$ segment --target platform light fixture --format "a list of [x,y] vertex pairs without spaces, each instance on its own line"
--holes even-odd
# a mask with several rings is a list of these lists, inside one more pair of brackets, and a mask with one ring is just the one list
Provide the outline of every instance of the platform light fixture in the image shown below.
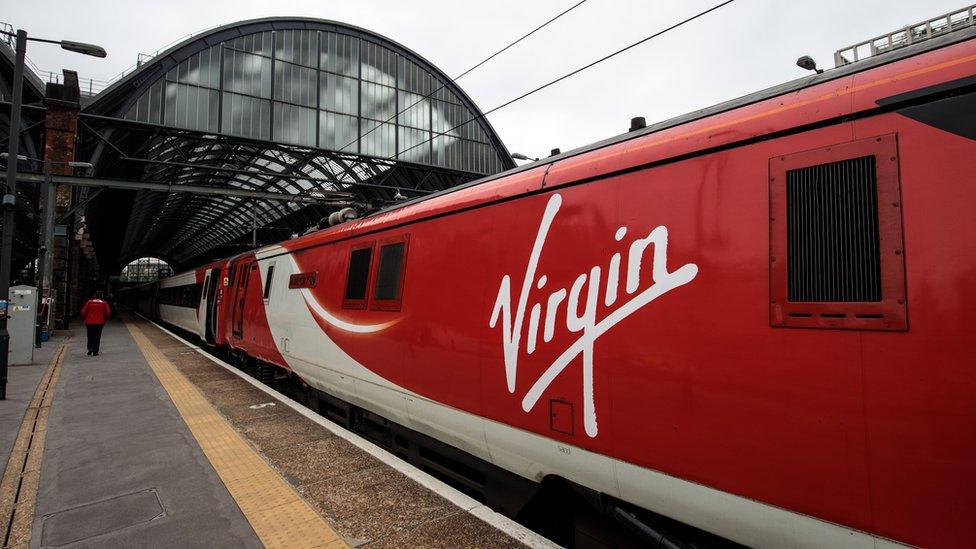
[[797,66],[806,70],[810,70],[814,71],[818,74],[824,73],[823,69],[818,69],[816,63],[812,57],[805,55],[796,60],[796,64]]
[[[74,169],[86,169],[90,170],[95,168],[91,162],[76,161],[61,162],[57,161],[47,161],[51,164],[65,164]],[[32,160],[42,163],[45,161],[39,158],[31,157],[22,154],[18,154],[16,158],[18,162]],[[0,159],[7,160],[10,156],[10,152],[0,152]]]
[[540,159],[538,158],[532,158],[528,156],[521,153],[516,152],[516,153],[511,154],[511,157],[516,160],[534,161],[538,161]]
[[95,57],[104,58],[108,55],[105,49],[99,46],[93,44],[71,41],[64,40],[59,42],[62,49]]

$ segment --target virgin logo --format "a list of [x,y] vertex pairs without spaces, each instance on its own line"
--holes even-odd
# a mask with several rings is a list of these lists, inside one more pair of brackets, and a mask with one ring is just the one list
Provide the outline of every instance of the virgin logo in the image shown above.
[[[584,429],[588,436],[594,437],[599,433],[594,395],[594,346],[598,339],[627,317],[666,293],[693,280],[699,271],[697,265],[688,263],[671,272],[667,270],[668,230],[663,226],[655,227],[650,233],[631,242],[625,260],[620,252],[614,253],[607,264],[605,280],[602,265],[596,265],[579,275],[568,289],[560,288],[550,292],[547,298],[529,305],[531,292],[546,288],[548,277],[544,274],[537,276],[537,267],[553,222],[561,206],[562,197],[555,193],[548,202],[529,257],[517,302],[513,309],[511,275],[503,275],[489,323],[494,329],[501,319],[502,340],[507,387],[510,393],[515,394],[519,359],[523,346],[527,355],[533,354],[539,343],[540,322],[542,322],[542,339],[545,344],[553,341],[557,328],[557,317],[561,309],[565,311],[565,331],[580,334],[548,367],[529,389],[522,400],[522,410],[530,412],[551,383],[578,357],[582,356],[582,388]],[[644,268],[645,254],[652,247],[650,277]],[[613,236],[618,243],[627,235],[627,227],[620,227]],[[608,312],[598,321],[597,310],[600,297]],[[527,311],[529,311],[527,330],[523,330]],[[620,286],[622,275],[624,288],[622,294]]]

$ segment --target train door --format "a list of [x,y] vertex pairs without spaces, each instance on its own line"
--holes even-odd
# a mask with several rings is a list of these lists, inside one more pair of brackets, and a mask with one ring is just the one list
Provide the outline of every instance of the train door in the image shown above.
[[232,331],[234,337],[238,339],[243,339],[243,323],[245,300],[247,293],[247,289],[251,271],[255,263],[251,262],[240,265],[239,269],[240,273],[236,290],[235,297],[236,301],[233,308]]
[[205,339],[207,343],[215,343],[218,303],[218,289],[220,286],[220,267],[209,270],[209,282],[206,286],[206,293],[205,298],[206,302],[205,319]]

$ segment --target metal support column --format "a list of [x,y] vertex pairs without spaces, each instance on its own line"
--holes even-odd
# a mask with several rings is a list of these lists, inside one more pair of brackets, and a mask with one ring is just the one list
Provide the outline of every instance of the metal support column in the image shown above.
[[252,248],[257,248],[257,218],[256,203],[252,203]]
[[14,212],[16,197],[16,174],[19,149],[20,126],[23,79],[27,33],[23,29],[16,32],[16,58],[14,70],[12,102],[10,116],[10,136],[8,142],[6,189],[2,199],[3,221],[2,244],[0,244],[0,298],[2,302],[0,314],[0,400],[5,400],[8,371],[9,334],[7,328],[10,273],[11,268],[14,227]]
[[[35,335],[35,347],[41,348],[41,334],[46,326],[46,314],[53,302],[53,255],[54,223],[56,204],[56,185],[52,180],[49,162],[45,161],[44,165],[43,202],[43,219],[41,243],[38,250],[37,281],[38,302],[37,309],[37,321]],[[45,290],[51,298],[45,307]]]

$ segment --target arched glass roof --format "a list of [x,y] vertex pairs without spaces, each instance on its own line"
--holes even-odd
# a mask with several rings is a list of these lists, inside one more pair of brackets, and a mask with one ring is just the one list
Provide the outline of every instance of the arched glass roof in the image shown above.
[[[304,230],[331,211],[351,204],[366,212],[405,197],[416,197],[514,167],[506,148],[471,100],[445,74],[409,49],[370,31],[330,21],[298,18],[272,18],[237,23],[202,33],[160,54],[96,96],[82,112],[82,130],[96,134],[83,142],[82,156],[91,158],[97,175],[179,185],[199,185],[323,197],[318,205],[240,197],[140,191],[126,204],[118,190],[102,193],[89,207],[89,223],[102,264],[122,264],[123,260],[154,254],[182,267],[244,250],[250,245],[253,225],[264,227],[260,244],[282,239]],[[125,222],[104,219],[124,209],[129,212]]]
[[126,283],[139,283],[152,282],[173,275],[173,269],[164,261],[154,257],[142,257],[129,262],[122,270],[119,276],[119,282]]
[[335,30],[282,28],[255,32],[209,45],[210,40],[201,43],[202,49],[184,58],[142,89],[123,114],[126,119],[188,129],[429,164],[482,174],[495,173],[503,168],[502,154],[493,143],[493,131],[455,86],[417,57],[379,37],[333,25]]

